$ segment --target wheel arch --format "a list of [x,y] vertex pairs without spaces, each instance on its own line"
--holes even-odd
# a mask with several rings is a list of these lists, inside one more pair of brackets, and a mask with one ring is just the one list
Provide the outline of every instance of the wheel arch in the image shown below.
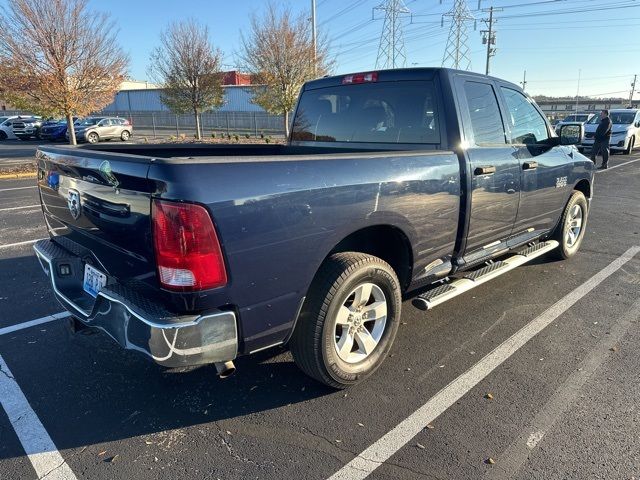
[[586,179],[580,179],[582,180],[578,181],[574,187],[574,189],[583,193],[587,199],[590,199],[592,195],[591,183]]
[[349,234],[336,244],[323,259],[320,267],[332,254],[351,251],[365,253],[378,257],[391,265],[399,279],[402,291],[406,290],[411,281],[413,268],[413,253],[408,236],[398,227],[388,224],[379,224],[361,228]]

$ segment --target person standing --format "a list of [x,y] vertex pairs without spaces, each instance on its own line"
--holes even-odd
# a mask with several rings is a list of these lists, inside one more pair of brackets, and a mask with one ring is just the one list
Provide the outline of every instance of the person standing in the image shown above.
[[600,122],[594,136],[594,142],[591,153],[591,160],[596,164],[596,157],[600,152],[602,156],[602,164],[600,169],[608,169],[609,149],[611,134],[612,123],[609,117],[609,111],[605,109],[600,112]]

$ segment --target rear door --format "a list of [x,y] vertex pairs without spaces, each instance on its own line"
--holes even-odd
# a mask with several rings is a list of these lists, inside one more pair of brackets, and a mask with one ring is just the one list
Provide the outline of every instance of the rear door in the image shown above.
[[568,155],[574,155],[571,147],[561,146],[552,147],[543,143],[550,138],[549,127],[543,115],[536,107],[532,100],[521,92],[507,85],[500,85],[499,90],[503,100],[509,141],[514,150],[514,154],[517,159],[521,180],[520,199],[518,212],[513,231],[514,243],[519,243],[539,236],[544,232],[554,227],[568,197],[571,186],[568,181],[571,171]]
[[492,81],[477,77],[458,76],[456,80],[456,86],[463,126],[463,144],[470,167],[471,187],[469,223],[464,256],[466,262],[472,262],[505,249],[518,211],[520,180],[519,162],[507,140],[505,128],[499,107],[495,86]]
[[102,138],[110,138],[114,137],[114,133],[117,128],[115,122],[111,119],[106,118],[99,122],[97,129],[98,135]]

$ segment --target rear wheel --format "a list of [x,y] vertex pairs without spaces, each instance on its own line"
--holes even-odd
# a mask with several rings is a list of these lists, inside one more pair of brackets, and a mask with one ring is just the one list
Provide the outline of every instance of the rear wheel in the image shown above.
[[99,142],[99,137],[97,133],[92,132],[87,135],[87,141],[90,143],[94,144]]
[[385,359],[396,335],[401,311],[401,295],[398,278],[392,268],[384,261],[371,255],[353,252],[334,254],[324,263],[313,282],[290,343],[295,362],[307,375],[331,387],[342,388],[358,383],[373,373]]
[[124,141],[128,141],[130,138],[130,132],[125,130],[121,134],[121,140]]
[[562,260],[570,258],[576,254],[584,237],[585,229],[587,221],[588,211],[587,201],[583,193],[579,191],[574,191],[567,204],[561,218],[560,223],[556,228],[552,238],[558,241],[560,246],[552,251],[552,255],[557,258]]

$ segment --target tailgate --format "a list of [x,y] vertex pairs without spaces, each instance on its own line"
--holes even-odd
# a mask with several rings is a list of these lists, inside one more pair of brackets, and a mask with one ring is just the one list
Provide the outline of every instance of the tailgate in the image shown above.
[[38,151],[38,185],[45,219],[50,235],[61,245],[78,245],[92,253],[99,269],[111,276],[122,279],[143,278],[154,280],[155,276],[150,221],[151,183],[146,179],[151,158],[134,155],[125,155],[65,147],[41,147]]

